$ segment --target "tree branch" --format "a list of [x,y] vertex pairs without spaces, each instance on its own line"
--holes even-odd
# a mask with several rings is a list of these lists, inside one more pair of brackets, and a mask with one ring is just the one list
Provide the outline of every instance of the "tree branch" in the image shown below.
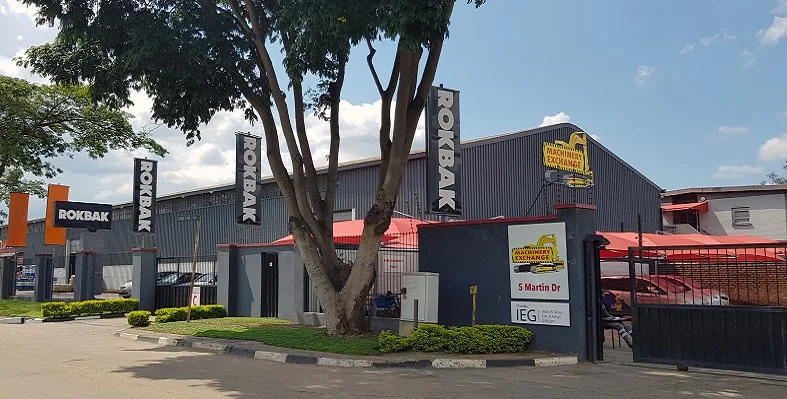
[[391,106],[395,88],[399,78],[400,70],[400,48],[397,46],[397,50],[388,84],[386,88],[381,94],[381,125],[379,135],[379,142],[381,153],[381,162],[378,180],[377,190],[379,191],[387,173],[391,150],[392,143],[390,138],[391,132]]
[[252,29],[248,24],[240,9],[240,4],[235,0],[228,0],[233,14],[236,20],[248,37],[253,33]]
[[331,103],[330,116],[330,128],[331,136],[329,154],[329,161],[325,203],[326,214],[330,216],[328,223],[332,235],[333,211],[335,207],[335,202],[338,180],[338,164],[340,140],[340,108],[341,94],[344,82],[346,66],[346,61],[340,63],[337,78],[330,86]]
[[264,68],[263,72],[266,75],[279,116],[280,121],[292,162],[295,191],[299,212],[309,229],[316,237],[320,236],[320,227],[310,206],[306,192],[307,191],[304,173],[303,159],[300,153],[291,122],[288,107],[282,91],[270,56],[265,45],[265,34],[256,15],[254,8],[253,0],[245,0],[246,5],[254,34],[254,43]]
[[376,53],[376,49],[372,45],[371,41],[368,37],[366,40],[369,49],[369,53],[366,58],[367,59],[367,63],[374,80],[380,94],[382,97],[384,94],[384,90],[381,84],[381,82],[374,66],[373,58]]

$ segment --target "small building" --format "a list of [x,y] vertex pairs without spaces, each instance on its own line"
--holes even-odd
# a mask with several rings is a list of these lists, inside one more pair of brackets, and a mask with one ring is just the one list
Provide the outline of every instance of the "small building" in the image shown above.
[[778,240],[787,240],[787,185],[752,185],[744,186],[690,188],[668,191],[663,194],[662,207],[664,230],[675,233],[698,233],[721,236],[730,235],[740,235],[755,236]]

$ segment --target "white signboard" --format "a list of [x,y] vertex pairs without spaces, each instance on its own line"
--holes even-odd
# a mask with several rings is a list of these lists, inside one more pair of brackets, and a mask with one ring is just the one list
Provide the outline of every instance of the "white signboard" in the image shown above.
[[511,301],[511,319],[512,323],[532,324],[563,326],[570,326],[569,303],[533,302],[517,302]]
[[568,274],[569,265],[567,260],[565,222],[554,223],[514,225],[508,227],[509,246],[508,250],[509,268],[512,299],[569,299]]
[[191,301],[191,307],[200,306],[201,288],[202,287],[194,286],[193,289]]

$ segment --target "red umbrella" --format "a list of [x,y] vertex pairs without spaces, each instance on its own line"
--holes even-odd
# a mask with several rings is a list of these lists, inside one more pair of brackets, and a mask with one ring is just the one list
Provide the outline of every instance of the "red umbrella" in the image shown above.
[[[384,245],[389,245],[400,248],[418,248],[417,226],[422,224],[434,222],[415,219],[397,218],[392,218],[389,228],[383,235],[382,241]],[[337,243],[358,245],[360,242],[364,224],[364,220],[354,220],[334,223],[333,228],[334,241]],[[291,245],[295,243],[292,234],[272,242],[273,245]]]

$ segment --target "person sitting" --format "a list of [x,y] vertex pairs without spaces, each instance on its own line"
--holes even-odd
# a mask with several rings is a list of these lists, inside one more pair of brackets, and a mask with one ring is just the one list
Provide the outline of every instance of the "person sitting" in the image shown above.
[[631,326],[621,323],[619,318],[616,318],[609,313],[608,304],[604,301],[602,301],[601,312],[601,319],[604,329],[615,329],[631,349],[633,346],[633,339]]

